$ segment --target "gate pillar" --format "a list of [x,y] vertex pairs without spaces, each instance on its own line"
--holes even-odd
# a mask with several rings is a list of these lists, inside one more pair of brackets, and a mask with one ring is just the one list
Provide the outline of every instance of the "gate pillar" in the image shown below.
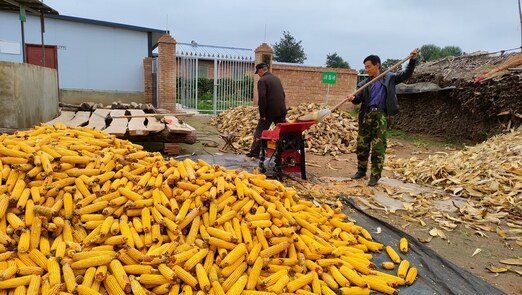
[[159,68],[158,71],[159,79],[158,84],[159,98],[158,107],[164,108],[174,113],[176,109],[176,58],[176,40],[168,34],[164,34],[158,41]]
[[[270,71],[272,71],[272,64],[273,50],[267,43],[263,43],[255,49],[255,65],[256,65],[263,62],[267,64]],[[257,83],[259,79],[259,75],[254,75],[254,99],[253,103],[254,105],[258,105],[258,96]]]

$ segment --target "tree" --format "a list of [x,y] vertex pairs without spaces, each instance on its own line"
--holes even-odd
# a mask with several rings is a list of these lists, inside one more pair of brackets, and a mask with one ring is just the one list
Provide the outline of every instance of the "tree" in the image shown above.
[[[381,64],[381,72],[383,72],[390,68],[401,60],[397,59],[387,59],[386,61]],[[402,65],[400,65],[394,70],[392,71],[396,72],[400,72],[402,69]]]
[[463,53],[460,47],[454,46],[447,46],[441,49],[441,55],[444,56],[461,56]]
[[306,55],[301,45],[302,41],[297,42],[293,36],[288,31],[283,31],[283,36],[278,43],[273,44],[274,53],[273,58],[276,61],[282,62],[297,63],[303,63],[306,59]]
[[435,45],[431,44],[426,44],[428,45],[423,45],[420,49],[420,56],[422,60],[427,61],[435,60],[449,56],[461,56],[463,53],[460,47],[456,46],[447,46],[443,48],[441,48]]
[[326,59],[326,67],[337,68],[345,68],[350,69],[350,66],[348,62],[347,61],[343,61],[345,60],[335,52],[332,54],[327,54]]

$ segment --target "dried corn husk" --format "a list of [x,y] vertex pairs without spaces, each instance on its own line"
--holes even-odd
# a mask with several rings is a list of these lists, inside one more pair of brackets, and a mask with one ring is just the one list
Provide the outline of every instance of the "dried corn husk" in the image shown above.
[[[353,152],[355,149],[357,133],[357,120],[348,113],[336,110],[320,122],[311,126],[304,134],[306,141],[306,151],[319,155],[335,155]],[[253,138],[253,134],[259,117],[257,107],[253,106],[241,106],[223,112],[211,119],[211,124],[217,126],[219,131],[223,133],[233,133],[239,138],[236,144],[246,151],[250,148]],[[288,109],[287,120],[291,121],[303,115],[321,109],[326,108],[329,106],[312,103],[313,104],[302,104],[296,107]]]

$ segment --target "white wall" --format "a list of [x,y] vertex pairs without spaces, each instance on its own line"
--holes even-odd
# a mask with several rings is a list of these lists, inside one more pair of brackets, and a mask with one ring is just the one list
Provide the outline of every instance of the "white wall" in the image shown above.
[[[58,67],[59,85],[61,89],[70,89],[87,90],[139,92],[143,92],[143,58],[148,56],[147,33],[119,28],[56,19],[46,18],[45,23],[44,44],[58,46]],[[0,11],[0,41],[15,42],[21,42],[21,28],[18,14]],[[40,25],[40,18],[28,15],[24,30],[25,30],[25,43],[41,44]],[[22,62],[22,56],[21,52],[17,55],[0,53],[0,60]]]

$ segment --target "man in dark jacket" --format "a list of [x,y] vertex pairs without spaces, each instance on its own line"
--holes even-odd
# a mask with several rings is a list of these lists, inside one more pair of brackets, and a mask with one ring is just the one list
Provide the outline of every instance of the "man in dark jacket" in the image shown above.
[[256,66],[256,72],[254,72],[260,76],[258,83],[258,103],[259,115],[260,117],[255,131],[252,145],[250,151],[246,156],[258,158],[261,150],[261,143],[259,139],[261,136],[263,130],[268,130],[273,122],[274,124],[286,122],[286,116],[285,93],[282,85],[280,79],[269,72],[267,64],[261,63]]
[[[363,178],[366,174],[368,163],[368,158],[371,152],[371,172],[368,186],[375,186],[380,178],[382,173],[385,155],[388,123],[388,116],[397,114],[399,110],[398,100],[396,94],[396,85],[408,79],[413,73],[418,52],[418,48],[411,51],[409,63],[403,72],[395,73],[392,72],[388,73],[355,96],[348,97],[349,101],[355,104],[361,104],[359,115],[359,127],[356,152],[358,163],[358,171],[350,178],[355,179]],[[380,75],[380,71],[381,62],[379,57],[375,55],[370,55],[363,60],[364,65],[369,77],[361,82],[357,87],[361,87],[376,77]]]

